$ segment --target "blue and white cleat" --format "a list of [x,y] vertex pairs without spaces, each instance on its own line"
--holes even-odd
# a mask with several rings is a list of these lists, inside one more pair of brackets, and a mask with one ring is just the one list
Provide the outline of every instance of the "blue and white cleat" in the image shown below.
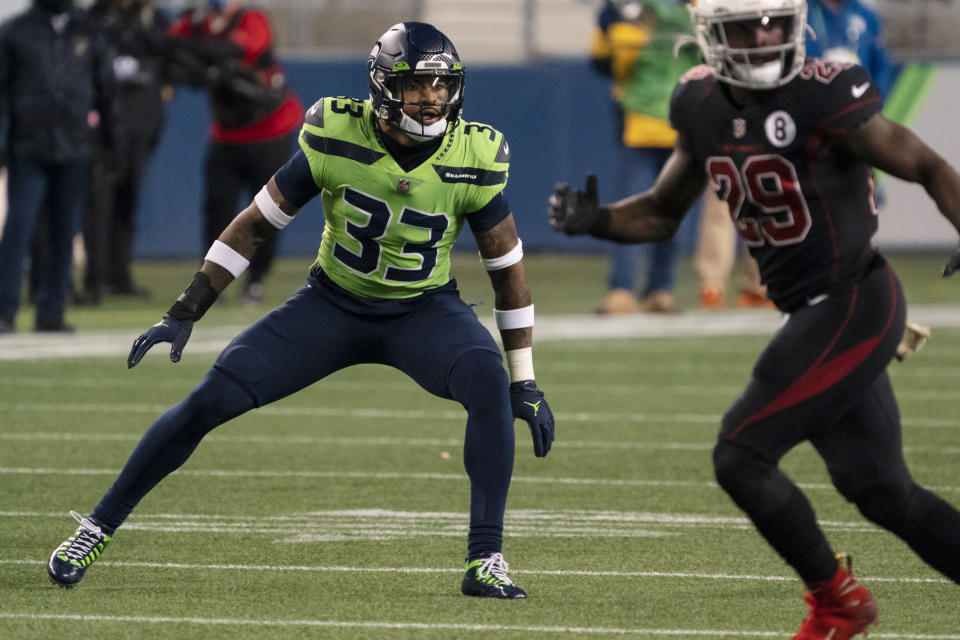
[[526,593],[514,584],[511,579],[507,576],[508,566],[501,553],[495,553],[488,556],[471,561],[466,564],[466,573],[462,581],[461,590],[464,595],[504,599],[527,599]]
[[99,558],[111,537],[102,531],[101,526],[91,518],[87,518],[74,511],[70,511],[71,516],[79,522],[79,526],[73,534],[69,537],[52,553],[47,566],[48,575],[53,582],[62,588],[71,588],[77,585],[82,578],[87,568]]

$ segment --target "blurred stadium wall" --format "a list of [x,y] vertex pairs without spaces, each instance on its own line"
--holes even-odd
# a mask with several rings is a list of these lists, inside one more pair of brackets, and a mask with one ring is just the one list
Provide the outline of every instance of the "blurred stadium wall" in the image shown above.
[[[546,200],[557,180],[579,184],[588,170],[599,174],[602,200],[620,196],[613,191],[614,162],[610,154],[615,142],[606,80],[593,73],[586,58],[599,0],[261,0],[252,2],[270,14],[290,82],[307,105],[325,95],[367,96],[365,58],[373,41],[392,24],[406,19],[432,22],[455,41],[467,70],[464,118],[491,124],[504,132],[512,147],[513,159],[507,192],[526,248],[530,250],[599,251],[606,245],[591,239],[566,239],[551,232],[546,223]],[[930,145],[960,168],[960,132],[951,123],[960,85],[960,0],[888,0],[876,4],[885,19],[889,43],[895,58],[913,71],[901,93],[900,114]],[[203,93],[180,89],[169,107],[166,128],[144,186],[136,245],[137,257],[200,256],[202,162],[210,116]],[[957,238],[920,187],[887,177],[882,181],[885,198],[878,244],[893,248],[940,248],[954,245]],[[312,254],[318,245],[323,216],[318,202],[313,202],[298,215],[296,233],[281,234],[280,249],[283,254]],[[172,14],[202,4],[205,0],[155,0]],[[23,9],[31,0],[0,0],[0,20]],[[474,246],[467,233],[458,246]],[[91,0],[76,0],[82,6]]]

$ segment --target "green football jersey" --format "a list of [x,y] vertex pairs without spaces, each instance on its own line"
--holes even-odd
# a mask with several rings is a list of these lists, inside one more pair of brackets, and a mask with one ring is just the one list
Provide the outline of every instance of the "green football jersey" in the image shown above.
[[461,121],[449,131],[437,151],[422,164],[406,172],[392,158],[378,136],[370,102],[341,97],[320,99],[308,112],[298,140],[321,193],[325,222],[317,263],[335,283],[352,293],[366,297],[394,299],[413,297],[450,281],[450,251],[465,222],[465,215],[481,209],[504,188],[508,178],[509,148],[501,133],[486,125]]

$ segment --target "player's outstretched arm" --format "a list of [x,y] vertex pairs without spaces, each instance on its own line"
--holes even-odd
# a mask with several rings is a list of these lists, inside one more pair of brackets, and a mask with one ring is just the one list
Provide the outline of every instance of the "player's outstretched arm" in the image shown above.
[[490,230],[475,232],[482,262],[489,275],[495,294],[495,320],[501,335],[509,374],[511,402],[514,416],[527,422],[532,434],[535,456],[545,457],[553,444],[555,428],[553,414],[535,380],[532,353],[532,330],[534,322],[534,310],[522,260],[522,244],[517,235],[514,219],[511,214]]
[[[838,147],[865,162],[896,177],[922,185],[942,213],[960,233],[960,173],[910,130],[886,118],[878,113],[838,142]],[[943,270],[943,275],[948,276],[960,268],[960,247],[953,252]]]
[[605,206],[598,205],[596,176],[588,174],[584,190],[576,190],[563,183],[557,185],[555,193],[550,197],[548,209],[551,227],[555,230],[569,235],[588,234],[601,238],[623,243],[635,243],[661,241],[673,236],[686,212],[698,199],[706,183],[706,176],[680,138],[654,185],[646,191]]
[[163,342],[171,343],[170,358],[173,363],[179,362],[184,348],[191,334],[194,323],[202,317],[226,287],[245,270],[256,248],[273,235],[292,218],[297,209],[284,200],[276,186],[276,181],[272,178],[251,204],[238,214],[214,243],[206,255],[200,271],[195,274],[193,280],[159,322],[138,337],[133,344],[127,360],[128,369],[134,367],[154,345]]

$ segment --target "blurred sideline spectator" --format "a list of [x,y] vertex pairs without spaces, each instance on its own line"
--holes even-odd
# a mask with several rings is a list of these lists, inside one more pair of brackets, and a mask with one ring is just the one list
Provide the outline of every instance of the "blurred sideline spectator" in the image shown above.
[[838,62],[851,62],[865,67],[884,97],[889,97],[896,75],[896,69],[891,60],[887,47],[880,17],[868,4],[859,0],[808,0],[807,22],[816,38],[808,31],[806,37],[807,57],[819,57]]
[[694,266],[699,282],[699,308],[709,310],[726,308],[726,285],[735,262],[739,262],[739,269],[737,306],[741,308],[775,308],[766,295],[766,288],[761,282],[759,268],[755,259],[750,256],[745,245],[740,244],[726,203],[717,197],[712,182],[708,187],[702,206],[697,245],[694,258]]
[[38,266],[35,331],[71,331],[64,321],[65,300],[69,287],[73,237],[79,225],[85,202],[90,159],[98,129],[112,145],[113,121],[110,94],[112,80],[103,37],[70,0],[35,0],[30,8],[0,26],[0,131],[6,131],[0,140],[1,149],[8,157],[8,209],[0,245],[0,333],[12,333],[16,314],[20,306],[24,264],[39,211],[45,203],[49,206],[50,224],[42,240],[47,254]]
[[[208,0],[206,12],[188,11],[171,25],[169,32],[173,37],[168,57],[177,81],[208,89],[213,113],[211,139],[205,159],[204,194],[204,229],[203,246],[210,246],[235,216],[242,191],[251,198],[289,158],[305,110],[296,96],[287,86],[282,70],[275,58],[270,24],[263,12],[242,6],[238,0]],[[275,236],[258,248],[251,261],[243,296],[244,302],[255,303],[263,299],[263,281],[277,252]]]
[[97,0],[90,10],[90,17],[106,35],[116,88],[114,96],[118,139],[112,148],[99,140],[95,148],[91,173],[91,186],[83,227],[86,263],[82,294],[76,297],[78,303],[98,304],[103,294],[146,296],[148,291],[135,285],[131,275],[132,252],[140,187],[151,155],[159,139],[164,119],[163,53],[162,42],[169,22],[150,0]]
[[[669,122],[669,102],[675,84],[686,70],[699,63],[699,56],[690,48],[680,49],[678,57],[673,54],[677,36],[692,33],[686,6],[665,0],[608,0],[598,15],[598,23],[591,49],[591,56],[595,70],[613,78],[612,96],[618,124],[621,174],[618,196],[622,197],[649,189],[671,153],[676,135]],[[642,309],[648,312],[671,313],[680,311],[673,297],[678,244],[676,237],[649,245],[613,245],[607,294],[595,311],[602,314],[633,313]],[[638,264],[643,257],[649,259],[646,281],[642,291],[642,305],[635,292]],[[696,224],[697,212],[693,210],[684,222],[685,228]]]

